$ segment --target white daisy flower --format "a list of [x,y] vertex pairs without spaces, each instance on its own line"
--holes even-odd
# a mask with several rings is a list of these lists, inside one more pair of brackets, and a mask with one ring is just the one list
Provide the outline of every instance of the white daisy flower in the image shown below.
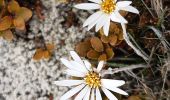
[[86,60],[81,60],[81,59],[77,54],[76,52],[72,51],[70,53],[71,55],[74,60],[69,61],[65,59],[62,58],[61,61],[68,69],[66,70],[67,74],[75,77],[79,77],[80,79],[75,80],[71,80],[55,81],[54,84],[61,86],[71,86],[75,87],[73,88],[63,95],[60,99],[61,100],[67,100],[73,96],[74,95],[76,95],[75,100],[102,100],[102,97],[100,91],[102,90],[104,93],[109,99],[110,100],[117,100],[117,99],[111,92],[111,91],[114,92],[124,95],[128,95],[126,92],[118,88],[119,87],[124,84],[125,84],[125,81],[121,80],[119,80],[105,79],[101,77],[101,70],[104,64],[104,61],[100,61],[97,67],[97,68],[92,67],[90,63]]
[[89,30],[94,26],[96,25],[95,31],[97,32],[99,29],[103,27],[104,34],[107,36],[108,36],[110,23],[110,20],[114,22],[122,23],[124,24],[128,23],[126,19],[120,15],[119,11],[121,10],[128,11],[130,12],[139,14],[139,11],[135,8],[130,5],[133,2],[129,1],[118,1],[117,3],[117,0],[87,0],[93,2],[91,3],[83,3],[75,5],[76,8],[86,10],[95,10],[99,9],[99,11],[98,11],[93,14],[84,22],[83,27],[88,26],[88,30]]

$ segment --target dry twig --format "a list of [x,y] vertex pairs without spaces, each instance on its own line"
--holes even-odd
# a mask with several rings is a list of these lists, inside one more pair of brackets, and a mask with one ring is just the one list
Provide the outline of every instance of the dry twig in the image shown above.
[[125,67],[121,66],[120,68],[116,68],[112,69],[110,68],[107,70],[103,70],[102,72],[102,76],[106,75],[107,74],[114,74],[119,72],[131,70],[139,68],[148,68],[148,66],[144,64],[138,64],[136,65],[132,65]]

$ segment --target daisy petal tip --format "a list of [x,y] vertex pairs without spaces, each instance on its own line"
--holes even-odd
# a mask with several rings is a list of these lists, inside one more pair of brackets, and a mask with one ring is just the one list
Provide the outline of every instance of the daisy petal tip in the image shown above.
[[75,5],[74,4],[74,8],[80,9],[81,8],[79,4]]
[[120,23],[127,24],[129,22],[126,20],[124,20]]
[[60,61],[64,64],[66,60],[65,58],[60,58]]
[[139,11],[134,7],[129,5],[129,6],[122,8],[120,9],[122,10],[130,12],[137,14],[139,14]]
[[100,72],[102,69],[104,65],[104,61],[100,61],[98,64],[97,68],[97,72]]
[[120,2],[116,2],[118,3],[116,4],[118,8],[121,8],[129,6],[132,2],[133,1],[118,1]]
[[70,54],[74,60],[75,61],[83,65],[84,65],[84,64],[79,55],[77,55],[79,54],[74,51],[70,51]]
[[126,82],[124,80],[119,80],[123,86]]
[[83,26],[84,27],[88,26],[84,23]]
[[86,27],[90,24],[86,23],[86,20],[83,24],[83,27]]
[[76,52],[72,50],[71,52],[70,50],[70,54],[74,54],[72,53],[76,54],[74,53],[78,54]]
[[59,82],[61,81],[55,81],[53,82],[52,83],[52,84],[59,85],[60,85]]
[[101,63],[102,63],[104,66],[105,62],[106,61],[102,60],[98,62]]
[[90,31],[91,27],[89,27],[88,26],[87,31]]
[[104,35],[107,36],[109,35],[109,33],[106,29],[106,31],[104,31]]
[[127,20],[123,23],[127,24],[129,22]]
[[132,1],[128,1],[130,2],[131,5],[132,3]]
[[109,33],[106,33],[105,31],[104,35],[107,36],[108,36]]
[[[72,51],[74,50],[70,51],[70,55],[74,58],[75,58],[80,59],[78,54],[74,51]],[[74,59],[74,60],[75,60],[76,59]]]
[[98,29],[95,27],[95,31],[96,33]]
[[127,24],[129,22],[127,20],[122,17],[121,23]]
[[62,63],[65,59],[64,58],[60,58],[60,60]]
[[130,10],[128,11],[134,13],[139,14],[139,10],[132,6],[128,6],[127,8],[126,6],[127,10]]
[[126,91],[124,95],[129,96],[129,95]]
[[139,14],[139,12],[136,8],[136,12],[134,13]]

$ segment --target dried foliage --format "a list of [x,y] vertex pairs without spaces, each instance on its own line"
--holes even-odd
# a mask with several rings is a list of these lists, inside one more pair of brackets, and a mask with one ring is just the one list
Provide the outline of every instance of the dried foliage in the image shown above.
[[0,20],[0,29],[1,35],[3,38],[8,40],[11,41],[14,37],[11,31],[13,29],[17,30],[18,31],[25,31],[26,29],[25,24],[32,16],[32,11],[29,9],[25,7],[21,7],[18,3],[17,1],[13,0],[9,1],[11,2],[6,2],[3,0],[1,2]]
[[[42,14],[41,12],[42,10],[42,5],[40,1],[40,0],[31,1],[15,0],[8,0],[10,1],[1,0],[0,3],[0,37],[2,37],[7,40],[10,41],[14,39],[14,37],[18,38],[19,37],[23,38],[25,40],[34,40],[35,42],[36,51],[33,57],[34,60],[46,59],[50,59],[50,58],[52,55],[54,49],[54,45],[52,44],[46,44],[44,38],[38,38],[41,40],[37,42],[35,36],[33,38],[29,38],[24,34],[22,34],[27,32],[26,28],[26,23],[31,19],[32,15],[33,14],[31,10],[27,8],[28,7],[30,8],[35,10],[35,14],[42,20],[45,18]],[[24,6],[28,6],[26,7],[22,7]],[[22,6],[20,6],[21,4]]]
[[[144,48],[147,48],[150,52],[152,49],[154,44],[155,47],[155,45],[159,45],[159,39],[155,36],[154,32],[150,31],[149,31],[144,34],[146,34],[143,38],[142,40],[144,44]],[[161,50],[161,48],[158,49]]]
[[104,43],[97,37],[91,37],[93,38],[89,38],[82,42],[81,42],[76,45],[76,50],[80,56],[84,57],[88,57],[89,59],[98,60],[107,60],[111,59],[114,55],[114,53],[110,45],[106,43]]
[[14,38],[13,34],[12,34],[11,30],[7,30],[3,31],[3,33],[0,33],[0,37],[2,37],[7,40],[10,41]]
[[114,57],[114,53],[113,48],[119,45],[123,40],[123,34],[121,28],[118,24],[114,23],[111,23],[109,33],[109,35],[107,36],[104,35],[103,30],[100,30],[99,35],[98,37],[93,37],[86,39],[82,42],[78,43],[76,46],[76,50],[80,56],[84,57],[88,57],[89,59],[98,60],[109,60],[113,58]]
[[35,6],[35,10],[37,15],[39,18],[39,19],[44,20],[45,18],[45,17],[42,12],[43,8],[43,6],[40,0],[36,0]]
[[104,35],[103,30],[100,30],[100,37],[103,43],[108,43],[113,47],[119,45],[122,41],[123,39],[124,41],[123,37],[123,33],[121,28],[118,24],[114,23],[111,23],[110,28],[109,35],[107,36]]
[[78,26],[77,20],[77,16],[76,15],[73,11],[69,10],[67,11],[66,12],[67,16],[63,15],[65,16],[63,16],[65,20],[62,22],[63,26],[67,28],[71,27],[72,25],[77,26]]
[[35,53],[33,57],[33,59],[38,61],[42,59],[47,59],[48,61],[51,57],[53,53],[55,47],[54,44],[51,44],[47,43],[49,44],[44,44],[44,47],[38,48],[37,48]]
[[145,27],[147,25],[156,25],[158,22],[158,18],[154,17],[151,16],[149,12],[143,12],[141,16],[140,17],[139,26],[141,27]]
[[135,95],[131,96],[130,97],[129,95],[128,100],[142,100],[139,96]]

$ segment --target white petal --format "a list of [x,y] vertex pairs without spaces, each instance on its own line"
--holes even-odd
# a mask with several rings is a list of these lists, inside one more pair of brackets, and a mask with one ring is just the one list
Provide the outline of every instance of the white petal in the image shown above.
[[109,100],[118,100],[110,91],[105,88],[102,87],[102,89],[105,94]]
[[98,87],[97,89],[96,87],[96,100],[102,100],[101,94]]
[[95,21],[101,16],[102,12],[103,11],[99,11],[93,14],[89,17],[87,19],[84,23],[83,26],[84,27],[90,24]]
[[104,34],[106,36],[108,36],[109,32],[110,24],[110,19],[108,20],[106,20],[106,22],[103,28]]
[[88,86],[86,86],[86,87],[82,89],[80,93],[78,94],[74,100],[82,100],[88,91],[90,91],[90,87]]
[[78,85],[84,83],[84,80],[65,80],[61,81],[54,81],[54,84],[61,86],[71,86]]
[[95,100],[95,96],[94,91],[95,93],[94,89],[92,89],[91,94],[91,99],[89,100]]
[[[84,63],[82,61],[83,65],[79,64],[78,62],[75,61],[69,61],[63,58],[60,59],[61,61],[68,68],[72,70],[74,70],[80,72],[86,73],[87,70],[86,70]],[[76,58],[76,56],[74,55],[74,59],[78,59],[78,55],[77,58]],[[72,56],[73,56],[73,53],[72,53]],[[80,60],[83,61],[81,59]],[[78,60],[77,61],[78,61]],[[84,66],[83,65],[84,65]]]
[[100,72],[104,65],[104,61],[100,61],[98,64],[97,68],[97,72]]
[[124,7],[119,10],[122,10],[134,13],[139,14],[139,11],[135,8],[131,6],[126,6],[128,7]]
[[102,25],[103,27],[107,21],[110,20],[109,15],[105,14],[104,13],[101,19],[100,17],[100,19],[96,25],[95,31],[97,32],[100,28],[101,30]]
[[131,1],[120,1],[116,3],[116,5],[118,8],[118,9],[128,6],[133,2]]
[[116,11],[112,13],[110,18],[111,18],[112,21],[120,23],[119,19],[116,15],[115,13]]
[[70,63],[74,66],[76,70],[83,73],[87,73],[88,71],[85,66],[86,65],[83,65],[79,63],[74,61],[70,61]]
[[75,70],[73,69],[75,69],[74,66],[70,63],[71,62],[63,58],[60,59],[61,61],[67,68]]
[[82,84],[78,86],[77,86],[74,88],[70,90],[61,97],[60,100],[67,100],[68,99],[80,91],[85,85],[86,84]]
[[82,4],[78,4],[74,6],[76,8],[85,10],[98,9],[100,8],[100,5],[99,4],[91,3],[80,3]]
[[78,54],[74,51],[70,51],[70,54],[75,61],[83,65],[84,65],[83,61],[81,59]]
[[85,95],[83,99],[84,100],[89,100],[90,96],[91,88],[89,88],[89,89]]
[[93,22],[89,24],[88,29],[89,30],[94,26],[101,20],[102,20],[103,17],[102,16],[106,15],[103,13],[97,18],[99,19],[97,19]]
[[74,70],[67,69],[66,71],[65,71],[67,75],[75,76],[76,77],[85,77],[85,74]]
[[87,30],[89,31],[93,26],[96,26],[94,25],[98,22],[96,21],[95,21],[89,25]]
[[84,60],[84,63],[86,67],[89,71],[92,71],[92,67],[90,62],[86,60]]
[[100,0],[87,0],[89,1],[100,4],[101,3],[103,2]]
[[124,83],[125,85],[125,81],[121,80],[117,80],[105,79],[101,79],[101,83],[103,87],[109,88],[110,86],[110,88],[113,87],[118,87],[123,85]]
[[128,95],[129,94],[124,91],[118,88],[114,88],[110,87],[112,88],[106,88],[114,92],[124,95]]
[[120,13],[116,11],[115,14],[117,17],[118,18],[119,18],[120,23],[128,23],[126,19],[124,17],[123,18],[121,14],[120,16]]
[[126,32],[126,27],[124,23],[121,23],[121,24],[123,31],[124,34],[128,34]]

